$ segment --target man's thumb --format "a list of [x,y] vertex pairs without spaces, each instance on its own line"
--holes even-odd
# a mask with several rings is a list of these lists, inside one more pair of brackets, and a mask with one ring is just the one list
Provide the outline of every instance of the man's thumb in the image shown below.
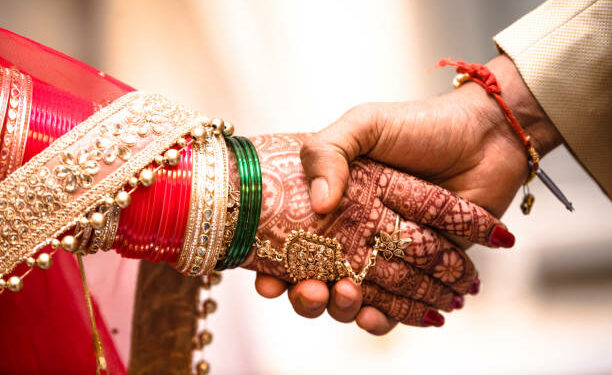
[[336,147],[321,141],[318,135],[314,135],[305,143],[301,150],[301,160],[308,180],[312,207],[314,211],[320,214],[325,214],[330,212],[339,204],[348,182],[349,174],[348,163],[344,152]]

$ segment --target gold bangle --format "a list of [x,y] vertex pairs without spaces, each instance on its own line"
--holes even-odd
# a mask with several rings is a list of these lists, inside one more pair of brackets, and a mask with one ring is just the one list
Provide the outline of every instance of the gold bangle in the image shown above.
[[6,116],[6,121],[0,154],[0,179],[2,179],[20,167],[23,159],[29,126],[29,121],[32,93],[32,81],[30,76],[21,73],[15,68],[9,69],[10,82],[9,95]]
[[199,274],[207,274],[213,271],[223,244],[225,225],[225,219],[227,211],[228,186],[229,182],[227,148],[222,134],[206,138],[208,143],[212,142],[214,145],[215,181],[213,212],[213,216],[211,226],[210,242],[202,269]]
[[[209,225],[206,217],[209,211],[205,211],[206,204],[205,202],[206,196],[205,179],[209,168],[206,162],[205,147],[200,139],[195,139],[192,145],[192,170],[191,193],[187,225],[185,231],[182,249],[176,267],[178,271],[187,274],[197,273],[201,268],[207,248],[209,238],[207,232]],[[214,170],[214,164],[211,170]],[[212,217],[212,210],[210,214]]]
[[[6,114],[9,100],[10,92],[11,76],[10,69],[4,67],[0,67],[0,136],[2,132],[6,118]],[[2,140],[0,137],[0,143]],[[0,148],[2,148],[1,144]]]
[[105,220],[104,227],[100,229],[93,229],[92,237],[88,244],[87,249],[87,254],[94,254],[101,250],[105,252],[111,249],[115,239],[118,227],[121,211],[118,205],[114,203],[109,205],[104,204],[100,209],[101,213],[105,216]]
[[223,260],[230,245],[233,239],[235,230],[237,225],[240,207],[240,192],[234,190],[230,183],[228,186],[228,193],[227,208],[225,230],[224,230],[222,247],[218,255],[218,260]]

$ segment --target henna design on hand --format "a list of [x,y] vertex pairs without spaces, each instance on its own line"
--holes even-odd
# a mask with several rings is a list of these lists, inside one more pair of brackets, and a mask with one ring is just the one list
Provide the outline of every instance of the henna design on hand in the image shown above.
[[[282,134],[255,137],[253,142],[258,152],[262,169],[263,189],[262,213],[258,230],[259,238],[270,240],[272,247],[280,248],[291,231],[302,229],[325,236],[337,238],[343,248],[344,255],[354,269],[361,269],[371,253],[375,235],[382,230],[389,233],[393,232],[397,208],[405,220],[401,220],[402,236],[413,238],[413,243],[405,251],[405,260],[394,259],[387,261],[379,257],[377,264],[368,274],[367,303],[401,317],[400,312],[384,306],[392,296],[403,303],[397,306],[428,306],[449,311],[454,295],[466,293],[476,276],[474,266],[464,252],[423,224],[433,226],[454,234],[485,242],[487,232],[497,221],[484,210],[457,197],[448,191],[366,159],[358,159],[351,164],[349,184],[338,209],[326,215],[318,215],[311,210],[308,186],[298,153],[306,135]],[[289,280],[282,264],[255,256],[245,267]],[[407,308],[407,317],[412,308]],[[409,197],[405,202],[401,196]]]
[[412,176],[389,168],[385,168],[384,175],[389,179],[388,188],[384,193],[382,198],[385,205],[402,215],[405,219],[433,227],[451,234],[466,238],[471,242],[489,245],[489,236],[494,226],[500,222],[485,210],[460,198],[455,194]]

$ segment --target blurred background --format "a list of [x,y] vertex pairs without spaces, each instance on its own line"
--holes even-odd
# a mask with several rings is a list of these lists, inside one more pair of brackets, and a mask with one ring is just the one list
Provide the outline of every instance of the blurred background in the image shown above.
[[[0,25],[82,60],[140,89],[159,92],[213,116],[229,118],[243,135],[278,132],[315,131],[332,122],[353,105],[368,101],[401,101],[421,98],[451,90],[452,70],[428,71],[442,56],[484,63],[497,53],[491,37],[541,2],[537,0],[310,1],[306,2],[275,0],[250,1],[158,0],[0,0]],[[523,216],[519,209],[520,195],[502,219],[518,237],[514,249],[493,251],[476,247],[469,251],[480,270],[483,286],[478,297],[469,297],[464,309],[446,315],[447,323],[441,330],[398,327],[385,337],[372,337],[352,324],[339,324],[326,315],[312,321],[298,317],[285,296],[269,301],[257,296],[253,287],[254,274],[241,270],[224,273],[224,282],[214,291],[220,307],[209,323],[216,338],[205,357],[212,363],[212,374],[534,374],[612,374],[612,204],[563,147],[545,158],[542,165],[575,204],[576,212],[570,215],[538,181],[531,185],[537,200],[531,216]]]

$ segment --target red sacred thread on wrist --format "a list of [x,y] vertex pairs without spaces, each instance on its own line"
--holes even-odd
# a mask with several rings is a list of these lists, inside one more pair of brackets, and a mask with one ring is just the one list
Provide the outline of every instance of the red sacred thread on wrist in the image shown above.
[[483,87],[487,93],[493,97],[500,107],[506,119],[512,128],[514,132],[521,140],[527,152],[528,158],[532,162],[531,172],[527,182],[529,182],[534,176],[539,167],[539,156],[532,144],[529,136],[525,135],[524,131],[511,110],[501,96],[501,90],[494,74],[486,67],[480,64],[469,64],[461,60],[455,61],[448,59],[441,59],[438,63],[436,67],[454,66],[458,74],[453,81],[456,88],[468,80],[476,83]]

